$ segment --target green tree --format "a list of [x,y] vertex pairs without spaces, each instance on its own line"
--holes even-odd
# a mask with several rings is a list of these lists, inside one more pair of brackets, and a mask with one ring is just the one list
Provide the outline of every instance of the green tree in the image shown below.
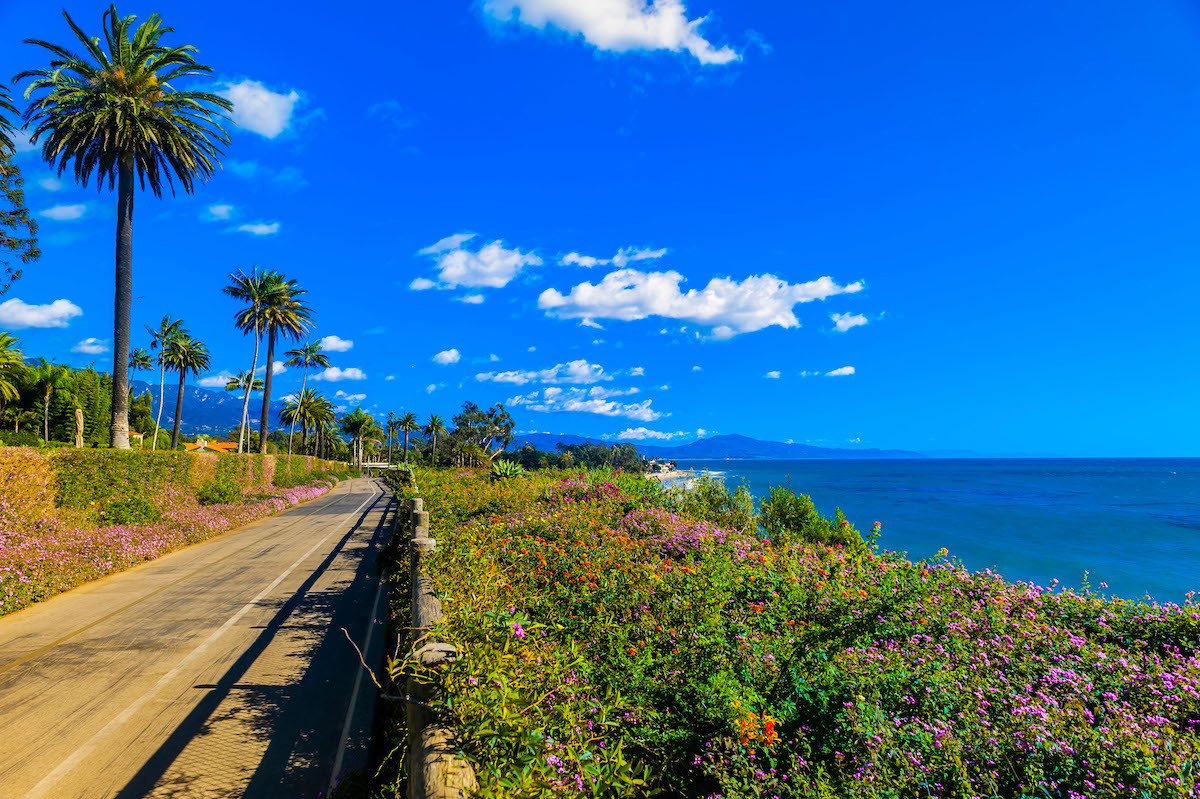
[[179,372],[179,381],[174,422],[172,434],[172,449],[177,448],[179,443],[185,381],[188,373],[196,375],[209,369],[210,363],[209,353],[204,343],[185,334],[168,342],[164,349],[163,357],[170,368]]
[[357,408],[351,413],[343,416],[340,421],[340,429],[344,433],[352,437],[352,458],[355,466],[361,467],[362,461],[362,441],[373,425],[373,417],[363,412],[361,408]]
[[7,87],[0,83],[0,154],[7,155],[13,154],[15,150],[12,136],[15,132],[14,126],[8,116],[10,114],[14,116],[18,114],[17,108],[12,104],[12,100]]
[[296,340],[307,332],[312,322],[312,310],[299,297],[307,292],[299,287],[295,280],[288,280],[276,273],[269,273],[272,277],[269,289],[264,295],[262,307],[262,327],[268,341],[265,378],[260,426],[260,452],[265,453],[269,418],[269,406],[272,388],[274,348],[279,335]]
[[263,381],[261,378],[251,377],[252,373],[247,370],[234,377],[229,378],[224,389],[229,392],[248,390],[263,390]]
[[165,373],[167,365],[165,358],[167,347],[171,341],[189,334],[182,326],[182,320],[172,320],[169,315],[164,315],[157,329],[146,326],[147,331],[151,337],[151,350],[158,349],[157,361],[160,368],[160,386],[158,410],[155,419],[155,430],[151,449],[156,451],[163,407],[165,402]]
[[0,295],[4,294],[22,274],[22,266],[36,261],[40,256],[36,238],[38,227],[25,204],[22,179],[19,167],[14,163],[8,153],[0,147],[0,270]]
[[423,432],[432,438],[432,446],[430,452],[431,459],[430,464],[436,467],[437,459],[437,442],[439,435],[444,435],[447,431],[443,419],[437,414],[431,414],[426,423]]
[[405,414],[398,420],[398,429],[404,433],[404,463],[408,462],[409,445],[411,433],[419,431],[421,428],[420,424],[415,414],[410,412]]
[[129,370],[129,382],[132,384],[136,372],[142,370],[153,370],[154,362],[149,351],[144,348],[137,348],[130,351],[128,366]]
[[29,371],[29,382],[42,394],[43,414],[43,436],[45,443],[49,444],[49,414],[51,397],[57,391],[69,391],[71,383],[70,370],[65,365],[55,364],[48,361],[44,358],[40,358],[38,364]]
[[397,429],[399,418],[395,413],[389,411],[386,415],[385,423],[385,427],[387,442],[387,459],[390,466],[392,461],[392,445],[395,433]]
[[[256,374],[258,366],[258,359],[265,323],[263,310],[268,294],[277,290],[281,283],[278,273],[271,271],[260,271],[256,265],[248,275],[240,270],[229,275],[230,283],[222,289],[224,294],[247,303],[246,307],[237,312],[234,317],[235,325],[245,335],[253,335],[255,344],[250,374]],[[239,430],[238,453],[249,448],[242,443],[247,442],[250,434],[248,413],[251,388],[248,384],[244,390],[243,405]]]
[[514,420],[501,403],[483,411],[474,402],[463,402],[461,412],[452,419],[455,429],[454,434],[461,440],[481,449],[490,461],[507,448],[513,439]]
[[25,376],[27,372],[24,362],[24,353],[16,347],[17,339],[8,333],[0,332],[0,406],[5,402],[16,402],[19,398],[18,385]]
[[24,113],[25,127],[33,126],[31,142],[42,141],[41,157],[61,174],[73,160],[75,180],[85,187],[94,176],[98,189],[116,187],[117,198],[111,447],[128,448],[128,382],[125,369],[129,353],[132,289],[132,229],[135,174],[143,191],[148,185],[155,197],[162,197],[164,182],[174,195],[177,182],[184,193],[193,193],[197,179],[204,181],[211,177],[229,140],[219,121],[233,108],[228,100],[207,92],[174,89],[171,82],[213,74],[211,68],[194,61],[192,45],[166,47],[160,41],[172,31],[155,13],[134,30],[135,16],[119,17],[114,5],[102,15],[104,47],[99,37],[88,37],[64,10],[64,16],[85,55],[37,38],[24,40],[51,53],[50,68],[23,71],[14,80],[31,79],[24,96],[31,101]]
[[[308,342],[298,348],[284,352],[288,359],[284,361],[285,366],[302,367],[303,371],[301,394],[306,390],[307,372],[310,367],[329,367],[328,357],[323,353],[320,342]],[[292,438],[295,428],[295,420],[293,420],[288,439],[288,454],[291,455],[292,445]]]

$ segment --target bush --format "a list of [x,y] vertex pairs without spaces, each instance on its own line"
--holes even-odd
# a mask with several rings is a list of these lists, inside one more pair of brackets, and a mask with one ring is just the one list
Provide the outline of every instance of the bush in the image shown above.
[[828,545],[841,545],[856,551],[864,550],[866,545],[861,535],[845,518],[841,510],[837,509],[833,520],[822,518],[808,495],[796,495],[791,489],[784,487],[772,487],[768,497],[760,502],[759,522],[776,546],[803,543],[816,543]]
[[197,500],[201,505],[222,504],[232,504],[242,501],[242,491],[240,486],[226,475],[205,482],[197,492]]
[[691,485],[675,487],[665,493],[665,504],[673,511],[709,522],[718,527],[754,535],[757,528],[757,518],[755,514],[753,497],[743,484],[731,493],[722,480],[706,475],[693,481]]
[[167,483],[185,484],[189,475],[190,457],[187,453],[74,449],[64,449],[50,455],[51,466],[57,474],[58,506],[77,508],[104,506],[111,497],[131,498],[135,497],[154,498]]
[[120,498],[113,498],[104,503],[100,515],[101,524],[112,525],[146,524],[160,521],[162,515],[158,508],[148,499],[138,496]]
[[41,443],[41,437],[32,432],[24,431],[17,432],[11,431],[0,431],[0,445],[15,447],[38,447]]

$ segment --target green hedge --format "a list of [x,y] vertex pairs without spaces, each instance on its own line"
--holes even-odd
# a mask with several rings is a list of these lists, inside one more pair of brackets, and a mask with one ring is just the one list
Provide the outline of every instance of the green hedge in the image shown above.
[[158,452],[79,449],[64,449],[51,454],[49,460],[57,481],[57,504],[61,507],[82,508],[105,503],[112,497],[152,499],[167,483],[187,483],[191,464],[190,456],[183,452]]

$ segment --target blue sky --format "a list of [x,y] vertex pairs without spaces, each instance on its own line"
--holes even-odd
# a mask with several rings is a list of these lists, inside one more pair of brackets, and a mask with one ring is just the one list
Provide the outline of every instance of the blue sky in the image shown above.
[[[121,14],[159,12],[217,73],[238,120],[223,171],[191,197],[136,197],[134,230],[135,330],[167,313],[180,317],[213,351],[214,378],[248,368],[252,346],[229,323],[236,306],[219,293],[230,271],[257,265],[279,269],[306,286],[336,370],[319,386],[348,406],[451,415],[464,400],[508,403],[520,430],[637,437],[682,443],[704,431],[827,445],[1070,455],[1200,455],[1196,369],[1199,226],[1200,18],[1187,2],[1113,3],[792,3],[719,0],[487,0],[411,4],[331,17],[328,4],[254,3],[231,18],[200,4],[121,5]],[[19,155],[45,253],[0,304],[0,327],[19,334],[27,352],[77,364],[109,364],[115,197],[61,182],[30,151]],[[46,62],[24,36],[69,42],[56,5],[11,2],[0,6],[0,77]],[[86,30],[99,34],[101,4],[69,2],[65,7]],[[276,378],[280,396],[299,386],[291,369]]]

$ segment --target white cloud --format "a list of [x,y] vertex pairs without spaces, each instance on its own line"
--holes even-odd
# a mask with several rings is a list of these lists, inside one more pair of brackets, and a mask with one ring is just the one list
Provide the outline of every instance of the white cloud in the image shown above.
[[230,379],[235,379],[235,375],[227,371],[222,371],[218,373],[201,378],[196,381],[196,385],[206,388],[217,388],[224,389]]
[[439,386],[436,384],[429,384],[426,388],[426,392],[430,394],[434,392]]
[[612,389],[600,386],[595,386],[587,390],[588,397],[592,399],[606,399],[621,396],[635,395],[641,393],[639,388],[633,387],[626,389]]
[[81,308],[66,299],[59,299],[44,305],[32,305],[14,297],[0,304],[0,326],[10,330],[32,327],[39,328],[63,328],[68,326],[69,320],[83,313]]
[[612,257],[603,259],[572,252],[560,257],[559,265],[575,265],[587,268],[591,268],[600,265],[615,265],[622,268],[632,261],[636,261],[661,258],[669,252],[667,248],[656,249],[629,247],[623,247]]
[[[278,375],[287,371],[286,367],[283,361],[277,360],[272,361],[272,375]],[[265,374],[266,367],[265,364],[256,368],[256,375],[261,374]]]
[[72,204],[68,205],[57,205],[40,212],[40,215],[56,221],[72,221],[80,219],[85,213],[87,209],[86,204]]
[[848,313],[833,313],[830,317],[835,324],[835,328],[837,332],[845,332],[853,327],[868,324],[868,320],[866,316],[861,314],[852,315]]
[[585,318],[580,321],[581,326],[602,330],[605,329],[600,325],[589,318]]
[[272,140],[289,128],[294,110],[301,97],[294,89],[286,94],[273,92],[265,87],[261,82],[247,79],[237,83],[227,84],[217,93],[234,103],[232,119],[238,125]]
[[791,284],[771,274],[750,276],[739,282],[728,278],[713,278],[703,290],[680,291],[683,275],[674,271],[647,273],[632,269],[621,269],[608,274],[597,284],[585,282],[574,286],[566,296],[555,289],[547,289],[539,296],[538,307],[557,318],[606,318],[628,321],[657,316],[713,326],[713,338],[726,339],[738,334],[756,331],[772,325],[790,328],[800,324],[792,310],[795,305],[839,294],[859,292],[863,287],[861,281],[842,287],[826,276],[803,284]]
[[845,366],[830,371],[826,373],[826,376],[846,376],[855,374],[855,367],[851,366]]
[[[506,249],[501,240],[495,240],[474,251],[462,247],[474,234],[459,233],[445,238],[434,244],[419,251],[419,254],[432,255],[437,263],[440,287],[452,289],[459,286],[500,288],[506,285],[519,274],[524,267],[542,265],[542,258],[532,253],[523,253],[518,249]],[[414,280],[411,288],[429,288],[424,283],[419,287]]]
[[494,353],[489,355],[489,361],[492,362],[498,362],[501,358]]
[[280,223],[276,222],[266,223],[261,222],[257,223],[249,223],[238,226],[237,230],[259,236],[276,234],[280,228]]
[[355,367],[351,367],[344,369],[337,367],[329,367],[320,372],[309,376],[310,380],[324,381],[333,382],[343,380],[364,380],[368,376],[359,368]]
[[40,179],[36,182],[44,189],[50,191],[57,191],[61,189],[63,184],[60,180],[54,177],[49,176]]
[[450,250],[459,249],[461,245],[473,238],[477,234],[464,232],[450,235],[429,246],[418,251],[418,255],[435,255]]
[[640,366],[632,368],[630,372],[631,376],[643,376],[645,371],[643,367]]
[[418,277],[413,280],[409,285],[409,289],[418,291],[431,289],[437,286],[435,282],[426,278]]
[[529,346],[527,349],[528,352],[532,352],[536,351],[536,347],[534,346]]
[[224,220],[231,220],[235,209],[233,205],[229,204],[212,204],[207,207],[206,212],[205,219],[209,221]]
[[448,365],[456,363],[460,360],[461,356],[457,349],[451,349],[439,352],[432,357],[433,361],[441,365]]
[[107,339],[100,339],[93,337],[88,337],[74,345],[71,349],[72,352],[96,355],[104,353],[110,350]]
[[335,392],[335,398],[339,398],[345,400],[347,403],[354,404],[362,402],[367,396],[365,393],[349,393],[339,390]]
[[476,375],[476,380],[483,382],[492,382],[522,385],[534,382],[548,384],[568,384],[587,385],[612,380],[613,376],[605,372],[602,366],[590,363],[583,358],[539,370],[512,370],[514,371],[480,373]]
[[701,437],[708,432],[702,428],[692,432],[684,431],[665,432],[652,430],[642,426],[637,428],[628,428],[604,438],[623,440],[667,440],[680,437],[688,437],[692,436]]
[[692,371],[697,372],[702,371],[702,367],[699,366],[699,365],[695,365],[692,367]]
[[468,304],[480,304],[484,302],[484,296],[480,294],[474,294],[472,295],[467,295],[457,298],[460,302]]
[[652,400],[625,404],[608,399],[601,395],[605,390],[598,387],[588,390],[577,388],[564,389],[552,387],[526,395],[509,398],[506,404],[512,406],[521,406],[533,412],[572,412],[589,413],[612,417],[622,417],[643,421],[655,421],[664,415],[652,408]]
[[354,341],[342,339],[335,335],[329,335],[320,339],[319,343],[322,350],[330,352],[345,352],[351,350]]
[[560,265],[577,265],[587,268],[591,268],[595,266],[609,263],[609,259],[599,259],[592,256],[586,256],[576,252],[572,252],[560,257],[559,262]]
[[764,377],[770,379],[779,379],[781,375],[780,371],[776,370],[772,370],[767,372]]
[[482,8],[485,13],[502,22],[517,22],[541,30],[551,26],[568,33],[581,35],[583,39],[597,49],[616,52],[665,50],[673,52],[688,52],[703,64],[727,64],[741,59],[741,55],[728,46],[716,47],[699,33],[707,18],[699,17],[689,20],[682,0],[558,0],[484,0]]
[[395,380],[395,376],[393,375],[389,375],[385,377],[385,381],[391,381]]

